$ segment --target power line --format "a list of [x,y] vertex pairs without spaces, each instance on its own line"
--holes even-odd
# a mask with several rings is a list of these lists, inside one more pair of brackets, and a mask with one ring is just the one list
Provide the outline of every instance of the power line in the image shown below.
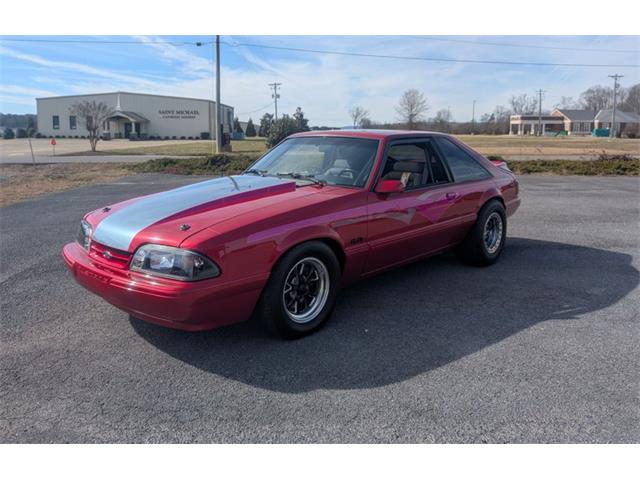
[[[467,40],[439,37],[441,36],[428,36],[404,35],[399,37],[404,37],[454,43],[469,44],[476,44],[505,47],[526,48],[531,48],[551,50],[586,51],[617,53],[639,53],[634,50],[594,48],[590,47],[568,47],[550,46],[527,44],[495,42],[490,42],[479,40]],[[106,44],[136,44],[140,45],[149,44],[166,44],[178,46],[183,46],[188,45],[199,46],[216,43],[213,41],[171,41],[149,40],[144,41],[124,40],[84,40],[62,39],[28,38],[17,38],[0,38],[0,41],[12,42],[53,43],[74,43],[79,44],[83,43]],[[261,46],[264,48],[275,48],[277,47]]]
[[231,43],[223,41],[223,43],[234,48],[241,47],[258,48],[300,52],[358,57],[407,60],[435,62],[454,63],[489,64],[510,65],[533,66],[574,67],[640,68],[640,65],[632,64],[597,64],[575,63],[524,62],[520,61],[485,60],[471,59],[455,59],[428,57],[389,55],[379,54],[372,54],[357,52],[335,51],[331,50],[309,49],[248,43],[243,42]]
[[274,103],[275,102],[270,102],[270,103],[262,107],[251,111],[243,112],[238,113],[237,115],[245,115],[258,112],[263,110],[273,105]]
[[[331,50],[309,49],[240,42],[233,43],[222,41],[220,42],[233,48],[241,47],[258,48],[311,53],[373,58],[451,63],[511,65],[532,66],[567,67],[624,68],[640,68],[639,64],[601,64],[534,62],[499,60],[461,59],[375,54],[371,54],[359,52],[335,51]],[[127,40],[88,40],[54,39],[10,38],[0,38],[0,42],[64,43],[77,44],[124,44],[135,45],[164,44],[176,46],[201,46],[215,43],[210,41],[181,41],[177,42],[154,40],[139,41]],[[460,43],[480,43],[501,46],[514,46],[532,48],[540,48],[574,50],[588,50],[568,47],[548,47],[520,44],[505,44],[490,42],[479,42],[449,39],[439,39],[435,37],[416,37]],[[603,49],[588,49],[595,51],[615,51]],[[620,53],[632,53],[632,51],[619,50]]]
[[551,50],[580,51],[606,52],[613,53],[631,53],[636,54],[639,52],[635,50],[611,49],[604,49],[588,47],[571,47],[549,46],[526,44],[495,42],[490,42],[479,40],[469,40],[455,39],[436,36],[410,36],[408,37],[419,39],[425,39],[446,42],[466,44],[475,44],[495,46],[506,47],[525,48],[529,48]]
[[142,41],[126,40],[91,40],[55,39],[51,39],[15,38],[0,38],[0,42],[13,42],[36,43],[58,43],[81,44],[125,44],[136,45],[159,44],[166,44],[176,46],[200,46],[215,43],[213,42],[205,42],[195,41],[191,42],[187,41],[171,41],[149,40]]

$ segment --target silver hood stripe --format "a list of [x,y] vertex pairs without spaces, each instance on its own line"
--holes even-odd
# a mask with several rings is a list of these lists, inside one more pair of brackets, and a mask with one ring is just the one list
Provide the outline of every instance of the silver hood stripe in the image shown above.
[[291,182],[292,181],[270,177],[240,175],[236,176],[218,178],[194,184],[145,197],[115,212],[107,217],[98,224],[93,235],[94,240],[104,245],[127,252],[133,239],[139,232],[155,223],[181,212],[213,201],[234,196],[241,193],[267,188]]

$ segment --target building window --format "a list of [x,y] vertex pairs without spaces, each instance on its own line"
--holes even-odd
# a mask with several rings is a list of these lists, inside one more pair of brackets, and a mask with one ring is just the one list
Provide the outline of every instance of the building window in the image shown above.
[[59,129],[60,125],[59,124],[59,116],[57,115],[55,115],[52,117],[53,129]]
[[75,130],[77,127],[77,123],[76,116],[70,116],[69,119],[69,127],[71,130]]

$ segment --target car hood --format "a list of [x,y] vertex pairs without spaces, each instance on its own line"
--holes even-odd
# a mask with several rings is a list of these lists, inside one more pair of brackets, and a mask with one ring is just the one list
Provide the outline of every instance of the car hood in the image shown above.
[[92,240],[115,249],[132,252],[143,243],[157,243],[177,246],[188,236],[233,216],[234,208],[228,208],[241,203],[245,208],[248,203],[260,209],[271,202],[284,200],[283,196],[292,198],[309,195],[312,189],[297,189],[294,180],[248,175],[239,175],[218,178],[155,194],[126,201],[94,212],[86,217],[93,228]]

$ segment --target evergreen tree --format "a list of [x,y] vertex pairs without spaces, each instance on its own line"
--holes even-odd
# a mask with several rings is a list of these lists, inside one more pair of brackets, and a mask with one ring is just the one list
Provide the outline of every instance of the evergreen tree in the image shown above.
[[262,117],[260,121],[260,125],[258,135],[261,137],[268,137],[270,132],[271,126],[273,123],[273,114],[265,113]]
[[238,117],[235,117],[233,124],[233,131],[236,133],[243,133],[243,131],[239,121]]
[[257,134],[254,123],[253,122],[251,118],[249,118],[246,129],[245,134],[246,137],[255,137]]

